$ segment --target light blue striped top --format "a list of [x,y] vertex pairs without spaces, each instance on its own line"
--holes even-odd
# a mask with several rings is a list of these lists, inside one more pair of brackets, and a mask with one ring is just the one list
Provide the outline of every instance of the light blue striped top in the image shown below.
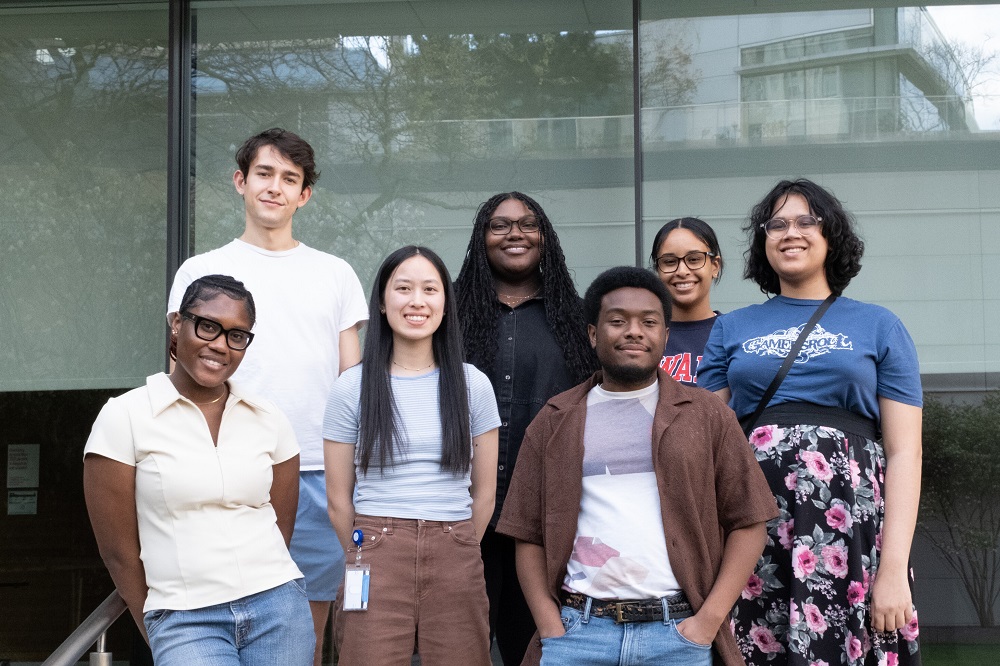
[[[366,476],[356,467],[355,509],[358,514],[441,521],[457,521],[471,518],[471,472],[455,475],[440,468],[442,438],[439,403],[439,369],[425,375],[413,377],[391,377],[391,385],[406,441],[399,449],[394,466],[383,470],[371,466]],[[359,428],[361,369],[359,365],[346,370],[334,384],[326,408],[323,433],[325,439],[350,444],[357,444]],[[471,432],[473,438],[501,426],[492,385],[486,376],[472,365],[465,364],[470,406]]]

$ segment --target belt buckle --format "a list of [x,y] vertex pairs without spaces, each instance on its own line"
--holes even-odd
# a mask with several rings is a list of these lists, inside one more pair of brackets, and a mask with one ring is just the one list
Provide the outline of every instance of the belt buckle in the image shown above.
[[616,602],[615,605],[615,622],[619,624],[628,622],[623,615],[623,606],[626,605],[622,602]]

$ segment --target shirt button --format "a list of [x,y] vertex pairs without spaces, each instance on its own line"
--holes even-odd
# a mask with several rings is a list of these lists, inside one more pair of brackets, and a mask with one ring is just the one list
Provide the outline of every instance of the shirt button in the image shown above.
[[503,423],[502,421],[502,426],[505,427],[508,425],[508,422],[504,421]]
[[510,375],[506,375],[505,378],[505,380],[509,380],[511,379]]
[[509,340],[507,341],[513,340],[513,337],[511,336],[507,338]]
[[498,468],[501,472],[502,471],[505,469],[505,466],[501,464],[501,465],[498,466]]

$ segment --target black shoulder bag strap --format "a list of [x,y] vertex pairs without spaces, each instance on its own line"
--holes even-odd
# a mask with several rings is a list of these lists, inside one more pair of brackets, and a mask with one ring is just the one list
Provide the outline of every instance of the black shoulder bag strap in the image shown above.
[[831,293],[817,308],[798,336],[781,366],[762,397],[760,402],[752,415],[741,420],[741,425],[747,437],[751,432],[770,401],[782,383],[802,348],[807,338],[821,318],[836,299],[836,295]]

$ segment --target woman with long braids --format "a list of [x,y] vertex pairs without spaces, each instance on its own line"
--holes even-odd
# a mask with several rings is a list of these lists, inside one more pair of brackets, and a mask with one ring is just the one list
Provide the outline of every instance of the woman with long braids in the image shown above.
[[377,273],[370,300],[370,326],[364,342],[362,364],[346,371],[335,383],[328,401],[324,425],[326,474],[330,517],[351,564],[370,567],[367,610],[341,613],[344,634],[339,663],[343,666],[409,664],[415,647],[425,665],[484,666],[490,665],[487,602],[479,544],[493,511],[498,418],[495,399],[486,376],[463,361],[460,330],[450,277],[441,259],[425,247],[407,246],[389,254]]
[[549,398],[583,381],[597,369],[596,358],[588,340],[581,302],[568,270],[558,238],[545,212],[533,198],[519,192],[496,194],[479,207],[464,262],[455,286],[467,360],[489,376],[495,392],[501,419],[495,508],[481,546],[490,605],[490,625],[506,666],[519,664],[536,629],[516,576],[513,539],[494,533],[526,427]]
[[170,313],[172,373],[151,375],[143,386],[110,400],[98,416],[84,451],[84,492],[97,543],[116,587],[151,646],[156,666],[203,664],[231,665],[276,664],[307,666],[312,663],[315,638],[303,578],[288,552],[298,500],[299,448],[290,422],[273,403],[250,395],[231,379],[253,338],[255,303],[243,284],[229,276],[208,275],[190,283],[176,312]]

